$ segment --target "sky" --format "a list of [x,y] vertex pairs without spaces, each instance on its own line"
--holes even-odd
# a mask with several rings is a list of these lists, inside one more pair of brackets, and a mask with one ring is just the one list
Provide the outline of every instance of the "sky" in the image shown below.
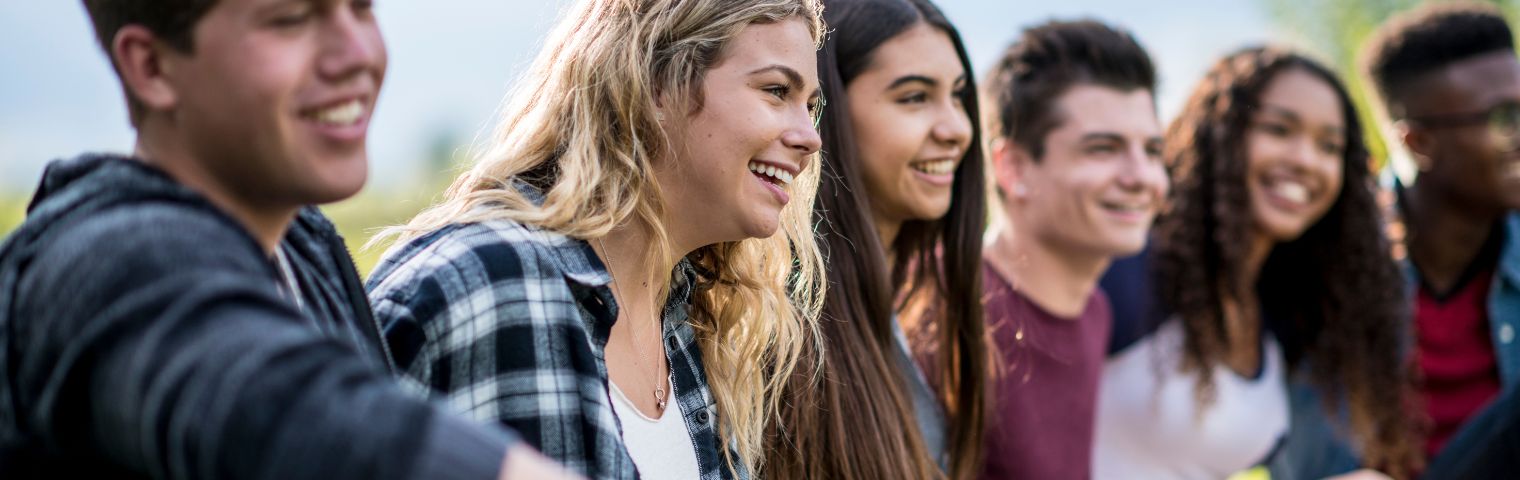
[[[504,94],[533,57],[566,1],[531,0],[378,0],[375,7],[389,51],[389,69],[369,135],[372,166],[370,188],[395,187],[426,173],[424,159],[440,140],[461,149],[491,128]],[[28,0],[0,2],[0,190],[31,190],[47,161],[89,151],[128,152],[134,139],[120,88],[103,53],[96,45],[80,0]],[[1274,31],[1260,3],[1247,0],[1065,0],[1061,2],[1022,0],[939,0],[938,4],[964,36],[978,79],[1021,29],[1051,19],[1094,18],[1128,29],[1148,48],[1159,68],[1158,102],[1164,120],[1177,110],[1191,86],[1217,57],[1239,48],[1272,40]]]

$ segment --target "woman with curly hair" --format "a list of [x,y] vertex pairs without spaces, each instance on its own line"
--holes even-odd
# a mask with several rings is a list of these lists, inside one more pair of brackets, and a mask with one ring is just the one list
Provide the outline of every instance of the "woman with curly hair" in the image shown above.
[[[1366,463],[1399,477],[1417,463],[1419,443],[1404,418],[1409,383],[1400,353],[1408,315],[1404,285],[1384,234],[1360,123],[1345,88],[1331,71],[1304,56],[1272,48],[1252,48],[1227,56],[1214,65],[1168,130],[1166,158],[1174,185],[1167,213],[1158,221],[1150,251],[1128,266],[1117,266],[1104,285],[1118,297],[1159,299],[1154,308],[1114,308],[1134,315],[1116,336],[1101,388],[1094,469],[1097,478],[1222,478],[1266,461],[1289,428],[1288,378],[1301,376],[1335,404],[1346,404],[1352,432],[1364,450]],[[1119,279],[1127,269],[1148,272],[1148,278]]]

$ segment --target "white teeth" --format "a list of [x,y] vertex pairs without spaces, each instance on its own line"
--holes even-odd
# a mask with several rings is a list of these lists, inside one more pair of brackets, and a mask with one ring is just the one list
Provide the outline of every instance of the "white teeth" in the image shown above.
[[345,126],[352,125],[358,122],[364,113],[364,106],[360,100],[356,99],[332,107],[323,109],[307,114],[306,116],[320,123],[337,126]]
[[1105,206],[1110,209],[1128,213],[1131,212],[1146,212],[1150,210],[1150,203],[1112,203],[1106,203]]
[[757,162],[751,162],[748,166],[749,170],[757,174],[764,175],[773,179],[784,186],[792,182],[794,178],[792,174],[783,169],[777,168],[773,166],[761,164]]
[[1272,191],[1277,195],[1292,202],[1301,204],[1309,202],[1309,190],[1303,185],[1299,183],[1290,181],[1281,181],[1272,187]]
[[956,160],[941,160],[937,161],[913,163],[910,166],[916,170],[935,175],[940,175],[949,174],[953,172],[956,166]]

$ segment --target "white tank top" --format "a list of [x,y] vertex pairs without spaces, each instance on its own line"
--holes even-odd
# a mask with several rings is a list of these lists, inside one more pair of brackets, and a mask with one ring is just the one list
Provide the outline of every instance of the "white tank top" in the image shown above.
[[1108,359],[1100,386],[1092,470],[1095,479],[1219,480],[1264,462],[1288,431],[1289,415],[1283,354],[1275,338],[1263,332],[1263,355],[1260,375],[1253,379],[1243,377],[1221,364],[1212,369],[1216,397],[1201,413],[1195,395],[1196,373],[1180,373],[1182,349],[1182,326],[1175,318],[1164,323],[1157,331]]
[[700,475],[693,441],[678,405],[672,400],[659,419],[652,419],[640,412],[615,384],[609,380],[613,399],[613,409],[621,423],[623,441],[639,472],[641,478],[653,480],[672,479],[699,479]]

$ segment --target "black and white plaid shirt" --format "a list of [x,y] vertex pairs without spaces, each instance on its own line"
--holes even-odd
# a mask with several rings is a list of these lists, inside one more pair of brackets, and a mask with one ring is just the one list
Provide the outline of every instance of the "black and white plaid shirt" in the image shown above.
[[[604,351],[617,309],[610,285],[611,277],[588,243],[508,220],[448,226],[412,241],[387,255],[368,281],[369,295],[399,369],[428,388],[432,397],[444,399],[452,409],[483,421],[500,421],[545,455],[590,478],[632,479],[639,476],[624,443],[619,422],[611,406]],[[686,321],[695,273],[685,261],[674,273],[670,296],[662,319],[675,401],[691,435],[702,479],[748,478],[748,471],[730,472],[717,431],[717,410],[707,382],[693,328]]]

